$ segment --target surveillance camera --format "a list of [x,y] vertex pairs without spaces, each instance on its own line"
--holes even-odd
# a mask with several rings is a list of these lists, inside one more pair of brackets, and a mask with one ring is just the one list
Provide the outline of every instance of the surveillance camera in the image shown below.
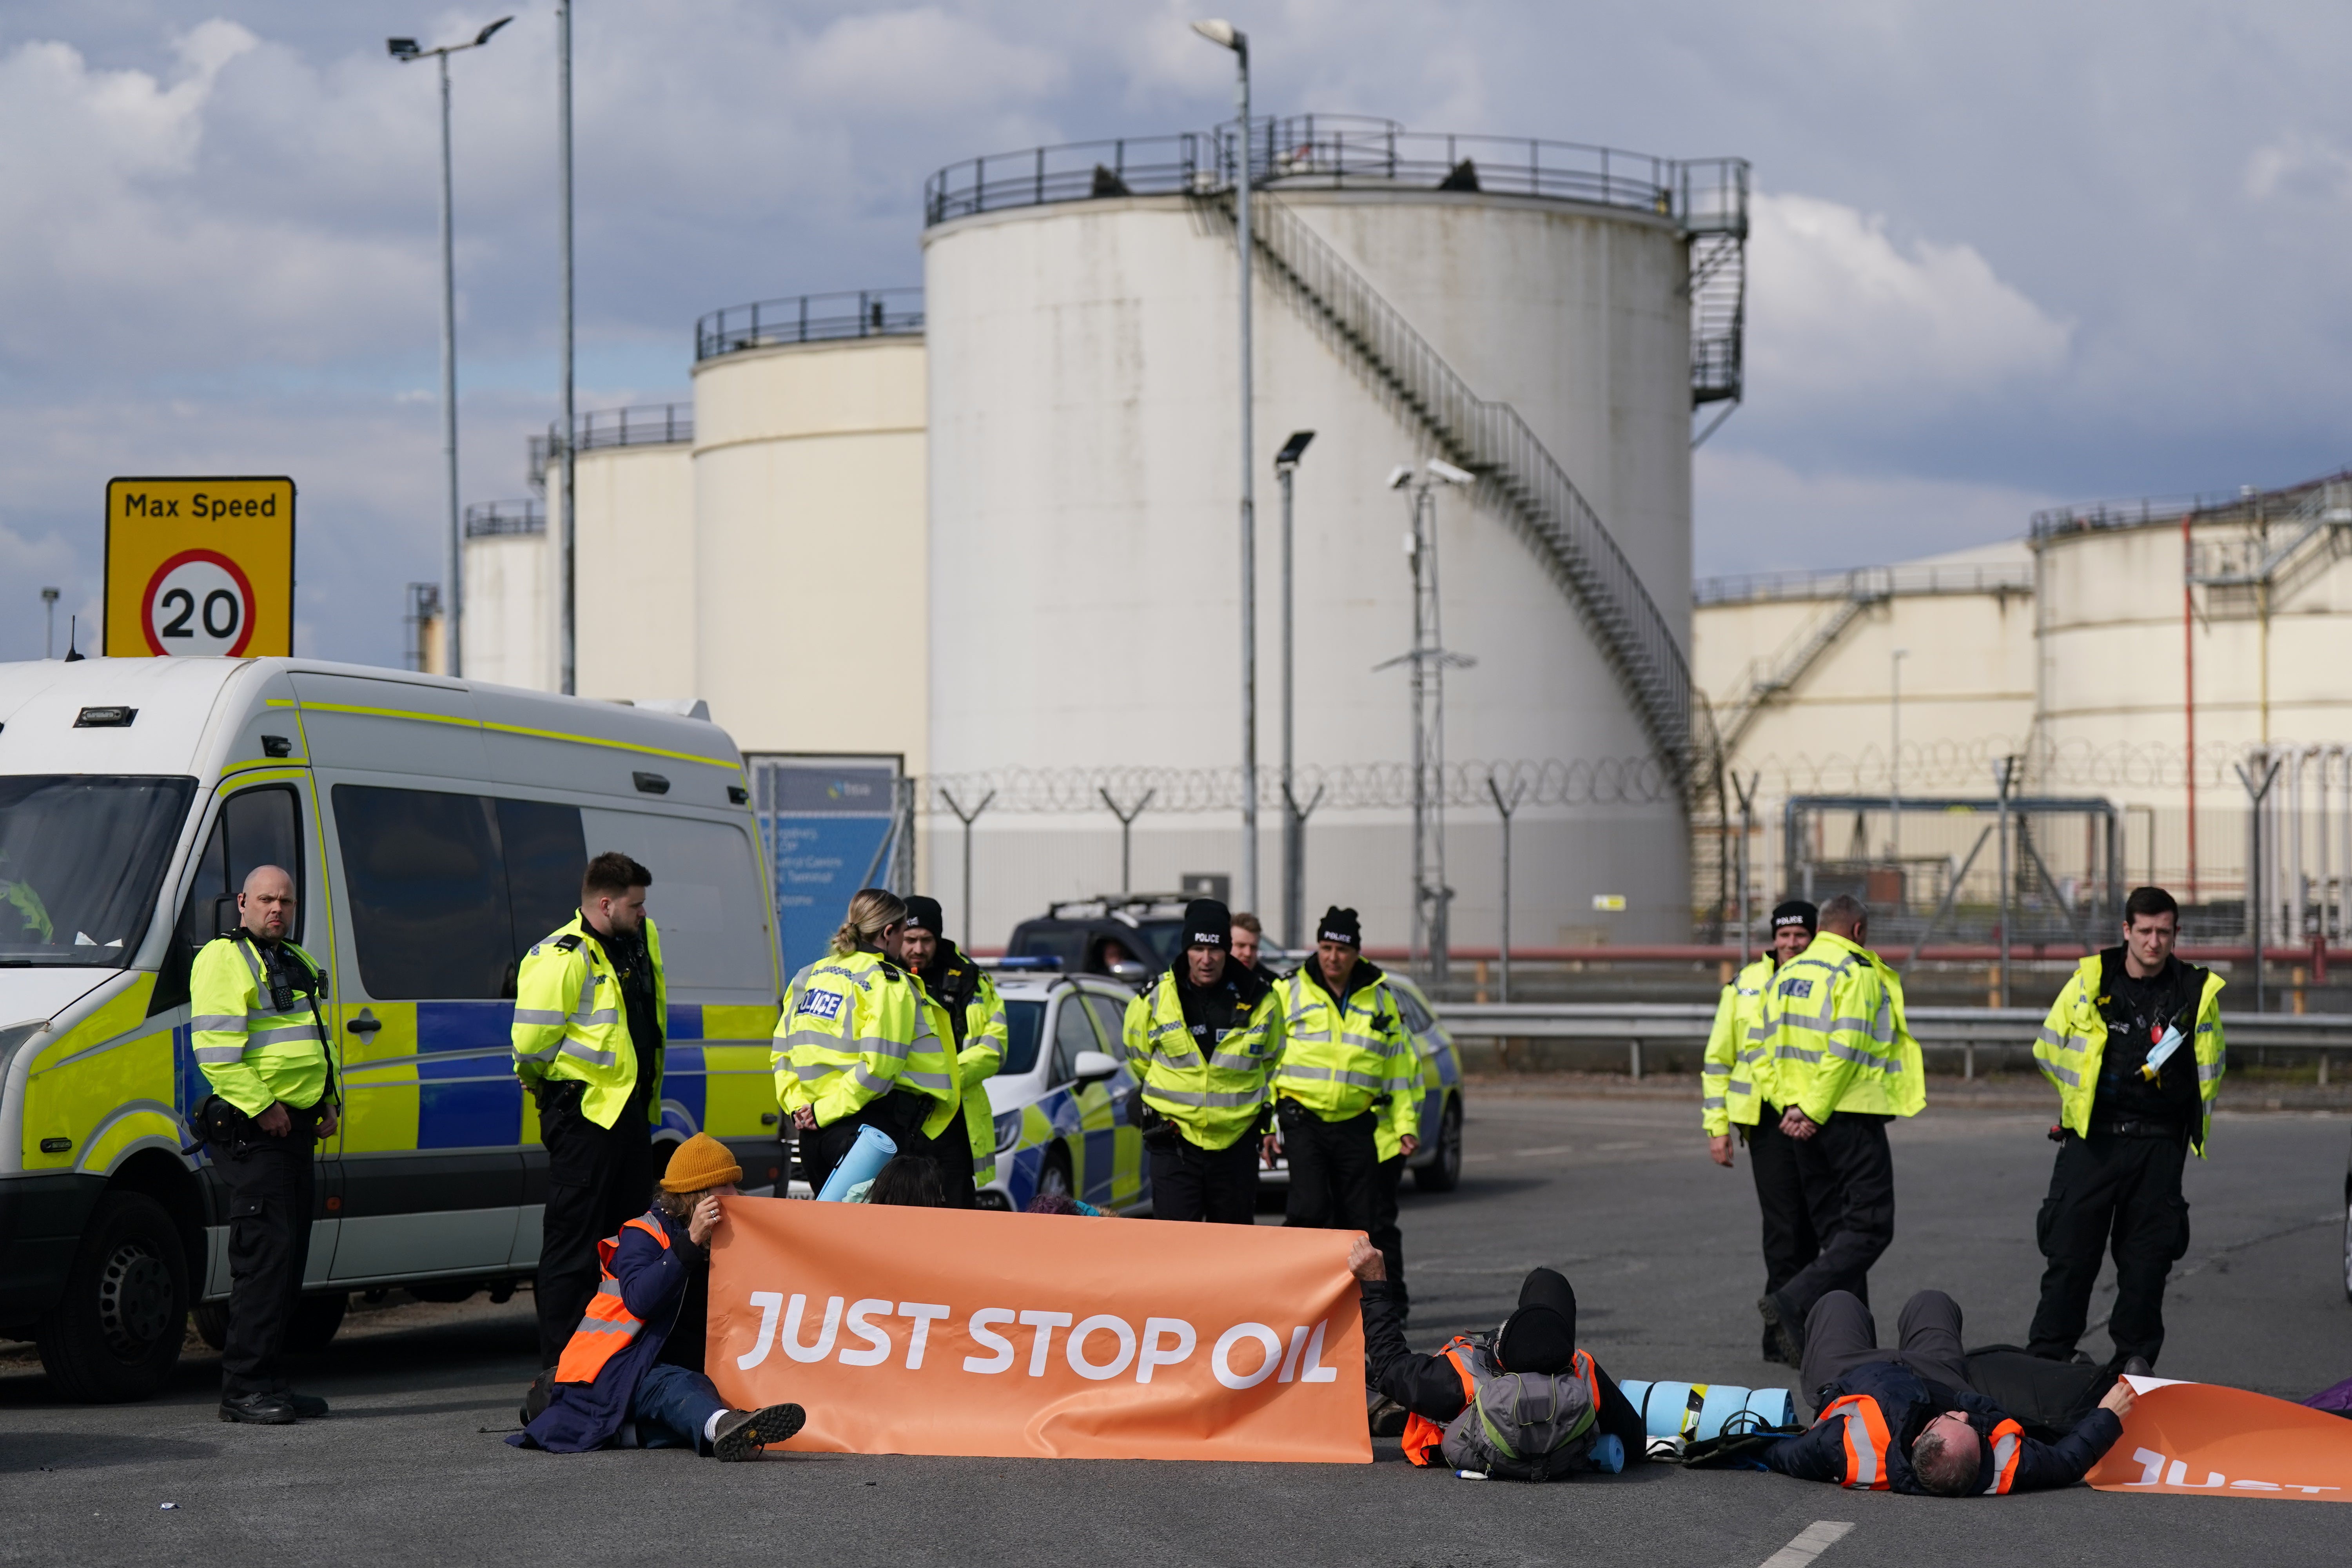
[[1433,458],[1428,460],[1425,466],[1430,473],[1444,482],[1457,485],[1472,485],[1476,482],[1475,475],[1440,459]]
[[1400,465],[1391,470],[1386,481],[1386,488],[1392,489],[1400,489],[1410,482],[1414,472],[1410,465]]

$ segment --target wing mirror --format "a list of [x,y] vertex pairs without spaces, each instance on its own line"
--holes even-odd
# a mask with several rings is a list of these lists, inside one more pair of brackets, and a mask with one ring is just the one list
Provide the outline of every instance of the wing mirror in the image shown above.
[[1076,1079],[1081,1082],[1108,1078],[1115,1075],[1119,1069],[1119,1063],[1108,1054],[1098,1051],[1088,1050],[1076,1053],[1073,1064],[1073,1071]]

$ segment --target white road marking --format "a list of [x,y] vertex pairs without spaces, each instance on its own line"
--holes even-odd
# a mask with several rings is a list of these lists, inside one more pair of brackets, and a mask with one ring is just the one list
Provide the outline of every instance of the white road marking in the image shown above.
[[1760,1564],[1759,1568],[1806,1568],[1827,1549],[1853,1530],[1853,1523],[1845,1521],[1815,1521]]

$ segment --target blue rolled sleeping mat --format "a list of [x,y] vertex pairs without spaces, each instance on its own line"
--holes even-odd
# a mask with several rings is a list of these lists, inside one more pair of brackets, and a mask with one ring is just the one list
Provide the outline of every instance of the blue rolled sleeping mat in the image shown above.
[[861,1127],[856,1140],[834,1170],[817,1197],[818,1201],[845,1202],[851,1189],[872,1179],[898,1151],[895,1142],[878,1129],[869,1124]]
[[1678,1437],[1699,1443],[1722,1436],[1727,1426],[1734,1435],[1761,1427],[1786,1428],[1800,1425],[1792,1393],[1786,1389],[1750,1389],[1723,1384],[1698,1384],[1621,1379],[1619,1389],[1642,1415],[1646,1434],[1652,1438]]

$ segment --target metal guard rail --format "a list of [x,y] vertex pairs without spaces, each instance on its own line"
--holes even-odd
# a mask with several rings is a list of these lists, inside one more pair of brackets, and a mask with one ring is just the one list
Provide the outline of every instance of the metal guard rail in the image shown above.
[[[575,415],[574,452],[635,447],[690,443],[694,437],[694,415],[692,403],[675,403],[584,412]],[[554,450],[558,428],[551,423],[546,434],[529,438],[529,470],[532,484],[541,484]]]
[[701,316],[696,328],[696,361],[699,362],[732,353],[774,345],[922,333],[924,327],[923,290],[919,287],[803,295],[729,307]]
[[468,538],[541,534],[546,529],[546,517],[543,504],[534,499],[468,504],[463,510],[463,534]]
[[[1460,1038],[1569,1038],[1609,1042],[1705,1045],[1716,1015],[1716,1004],[1436,1004],[1435,1011],[1451,1034]],[[2044,1010],[2025,1008],[1912,1007],[1906,1012],[1914,1037],[1927,1047],[2031,1047],[2046,1016]],[[2352,1049],[2352,1015],[2232,1014],[2225,1008],[2221,1020],[2225,1037],[2231,1048]]]

